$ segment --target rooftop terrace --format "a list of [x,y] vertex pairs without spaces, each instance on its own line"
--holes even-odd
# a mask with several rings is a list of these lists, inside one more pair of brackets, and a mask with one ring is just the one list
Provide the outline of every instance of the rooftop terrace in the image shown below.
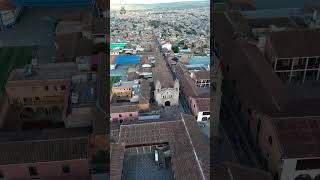
[[71,79],[71,77],[76,71],[77,73],[77,65],[74,63],[61,63],[57,64],[51,63],[53,64],[43,64],[39,65],[39,68],[31,68],[31,66],[25,68],[17,69],[13,70],[10,75],[8,79],[8,81],[12,81],[31,80],[44,80]]

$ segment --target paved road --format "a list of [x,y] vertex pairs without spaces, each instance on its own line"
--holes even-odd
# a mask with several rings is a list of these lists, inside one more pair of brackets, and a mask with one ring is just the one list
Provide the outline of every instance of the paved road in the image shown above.
[[[192,112],[189,106],[188,105],[187,101],[181,91],[180,90],[179,97],[179,102],[180,110],[185,113],[188,114],[192,114]],[[175,73],[172,69],[171,66],[170,66],[167,58],[163,52],[160,46],[159,45],[159,41],[155,41],[156,47],[157,45],[160,51],[161,56],[165,62],[167,66],[167,67],[171,74],[173,78],[174,79],[178,78],[177,77]]]

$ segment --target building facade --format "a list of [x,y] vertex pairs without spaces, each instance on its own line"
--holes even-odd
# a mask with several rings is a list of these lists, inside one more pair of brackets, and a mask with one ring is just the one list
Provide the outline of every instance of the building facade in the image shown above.
[[[15,106],[20,109],[20,118],[27,121],[42,120],[48,120],[54,122],[61,122],[65,121],[69,102],[71,81],[72,74],[76,72],[77,70],[76,64],[72,63],[59,64],[61,65],[52,64],[42,65],[39,67],[32,67],[28,66],[24,69],[15,69],[9,76],[6,86],[6,92],[10,104]],[[64,68],[66,72],[60,74],[59,69]]]
[[317,45],[320,39],[320,30],[291,30],[289,31],[272,32],[267,39],[265,53],[266,51],[266,56],[272,65],[274,72],[278,75],[281,80],[288,83],[292,83],[301,84],[307,81],[318,81],[320,74],[320,49]]
[[154,95],[155,93],[155,99],[159,106],[175,106],[179,104],[179,94],[180,88],[179,81],[176,79],[174,82],[174,86],[172,87],[162,88],[161,86],[161,82],[159,81],[156,82],[155,90]]
[[22,164],[18,164],[0,165],[0,177],[10,180],[27,179],[25,180],[38,179],[49,180],[56,179],[60,179],[64,180],[71,179],[71,180],[75,179],[79,179],[84,180],[89,178],[89,164],[87,159],[85,160],[68,160],[52,162],[42,162]]
[[121,123],[124,121],[133,121],[138,120],[139,112],[138,105],[126,104],[114,104],[116,103],[112,104],[110,111],[111,115],[111,121],[118,121]]

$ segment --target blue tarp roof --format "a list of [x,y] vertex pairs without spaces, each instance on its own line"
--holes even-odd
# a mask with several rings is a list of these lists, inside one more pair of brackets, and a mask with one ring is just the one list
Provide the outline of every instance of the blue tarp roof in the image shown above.
[[115,64],[140,64],[140,58],[141,57],[132,55],[128,56],[124,55],[118,55],[120,56],[116,56],[115,60]]
[[192,65],[204,65],[206,66],[210,64],[210,57],[204,56],[201,56],[197,57],[193,57],[188,59],[189,64]]

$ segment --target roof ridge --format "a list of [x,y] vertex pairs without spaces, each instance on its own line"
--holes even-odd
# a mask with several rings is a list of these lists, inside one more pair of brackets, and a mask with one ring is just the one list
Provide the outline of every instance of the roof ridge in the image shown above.
[[193,152],[196,158],[196,161],[200,170],[201,175],[203,180],[206,180],[201,164],[201,162],[198,157],[197,153],[194,146],[190,135],[187,127],[184,120],[183,114],[182,113],[180,114],[181,118],[182,121],[188,136],[189,142],[190,142],[192,146]]
[[6,141],[0,142],[0,145],[3,144],[21,143],[26,142],[42,142],[57,141],[70,140],[68,141],[75,140],[88,139],[88,135],[87,137],[83,136],[82,137],[78,137],[62,138],[46,139],[40,139],[26,140],[22,140],[10,141]]

